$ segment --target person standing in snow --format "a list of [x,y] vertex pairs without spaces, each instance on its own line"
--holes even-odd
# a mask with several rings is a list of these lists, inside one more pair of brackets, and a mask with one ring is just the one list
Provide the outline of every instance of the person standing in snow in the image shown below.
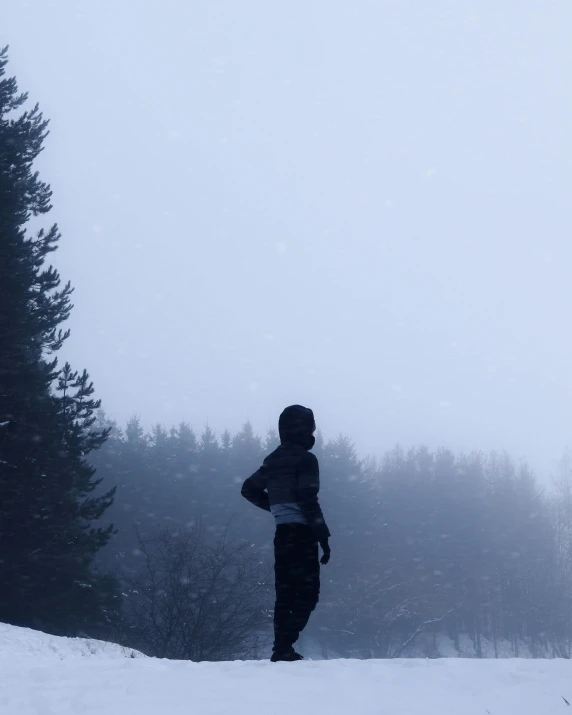
[[[318,602],[320,586],[320,564],[325,565],[330,561],[329,532],[318,501],[319,483],[319,467],[317,458],[309,451],[314,447],[316,426],[312,410],[294,404],[283,411],[279,419],[280,446],[265,459],[261,468],[245,481],[242,487],[242,496],[256,506],[272,513],[276,524],[274,544],[276,601],[274,615],[275,640],[271,662],[302,660],[302,656],[295,651],[293,647]],[[320,562],[318,544],[322,546],[323,554]]]

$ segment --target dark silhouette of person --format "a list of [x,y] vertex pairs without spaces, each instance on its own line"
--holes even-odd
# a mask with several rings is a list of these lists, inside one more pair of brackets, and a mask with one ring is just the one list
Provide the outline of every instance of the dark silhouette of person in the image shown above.
[[295,404],[283,411],[279,419],[280,446],[265,459],[261,468],[245,481],[242,488],[242,496],[256,506],[272,513],[276,523],[276,531],[274,540],[276,601],[274,615],[275,640],[271,661],[295,661],[303,658],[293,647],[318,602],[320,587],[320,565],[318,543],[323,551],[321,562],[325,566],[330,559],[329,532],[318,501],[319,483],[319,467],[317,458],[309,451],[314,447],[316,426],[312,410]]

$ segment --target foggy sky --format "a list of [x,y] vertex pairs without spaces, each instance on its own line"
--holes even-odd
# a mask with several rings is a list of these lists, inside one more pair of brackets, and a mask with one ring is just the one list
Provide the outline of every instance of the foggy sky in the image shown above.
[[59,222],[64,238],[55,260],[64,277],[76,286],[71,338],[64,356],[91,373],[108,414],[122,421],[138,412],[145,423],[187,420],[197,427],[237,428],[248,418],[260,433],[274,425],[280,408],[293,401],[311,405],[326,436],[349,433],[362,453],[380,453],[397,442],[464,449],[507,449],[546,477],[569,443],[572,432],[571,236],[572,156],[572,6],[568,0],[409,0],[294,0],[287,3],[249,0],[89,0],[34,0],[2,4],[0,42],[11,46],[9,69],[51,120],[51,135],[38,167],[55,192],[50,220]]

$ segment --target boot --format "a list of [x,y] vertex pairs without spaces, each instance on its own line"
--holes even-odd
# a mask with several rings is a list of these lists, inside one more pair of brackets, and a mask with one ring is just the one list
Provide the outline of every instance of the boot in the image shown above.
[[275,663],[278,662],[293,662],[303,660],[303,656],[298,653],[291,647],[288,651],[284,652],[273,652],[271,659],[271,662]]

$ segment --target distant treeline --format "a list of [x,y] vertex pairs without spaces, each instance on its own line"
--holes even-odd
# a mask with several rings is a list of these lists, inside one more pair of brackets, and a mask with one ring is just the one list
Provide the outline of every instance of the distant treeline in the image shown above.
[[[437,655],[436,636],[448,635],[460,650],[460,637],[469,635],[476,658],[482,655],[484,638],[498,654],[498,643],[510,643],[515,656],[524,644],[532,654],[569,656],[572,639],[572,481],[564,477],[550,497],[540,490],[526,464],[515,465],[507,455],[455,455],[445,449],[432,453],[422,448],[405,452],[397,447],[380,461],[359,459],[348,437],[341,437],[326,444],[320,437],[314,450],[321,463],[322,483],[321,499],[332,533],[332,562],[324,571],[321,604],[310,627],[325,652],[366,657],[395,657],[406,653],[422,633],[427,656]],[[233,437],[226,431],[218,440],[208,427],[199,436],[186,424],[168,430],[158,425],[147,435],[137,419],[132,419],[124,431],[114,425],[108,442],[95,454],[97,473],[106,488],[117,485],[116,499],[104,518],[112,520],[118,532],[101,557],[106,567],[116,568],[125,579],[134,579],[146,564],[137,540],[163,531],[182,534],[200,528],[207,543],[223,538],[259,551],[260,561],[269,563],[273,527],[271,518],[240,499],[240,485],[277,443],[276,434],[270,432],[264,440],[254,434],[249,423]],[[272,578],[267,578],[260,605],[268,617],[272,598]],[[251,632],[261,633],[265,622],[263,616]]]

